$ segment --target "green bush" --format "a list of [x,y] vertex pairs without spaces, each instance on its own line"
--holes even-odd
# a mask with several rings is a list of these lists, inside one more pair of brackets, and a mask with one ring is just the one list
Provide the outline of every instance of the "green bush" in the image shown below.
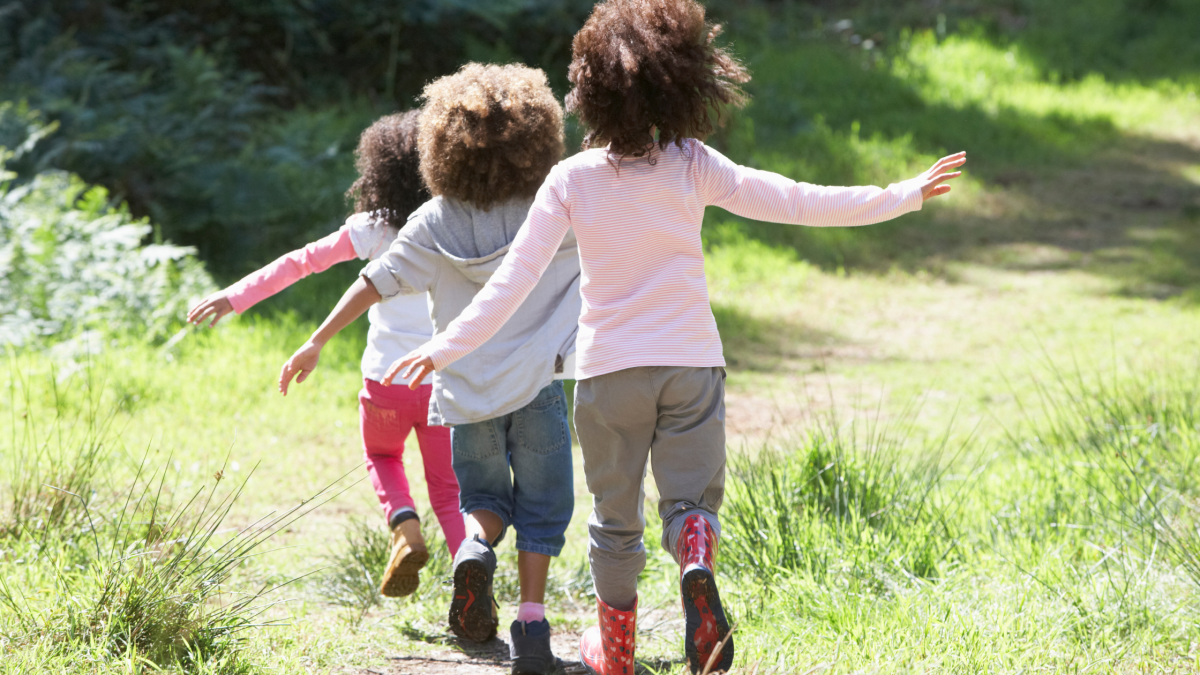
[[60,125],[60,132],[12,168],[25,179],[47,168],[63,169],[106,187],[136,215],[150,217],[172,241],[197,246],[202,257],[225,275],[236,275],[334,229],[347,210],[341,195],[354,178],[351,152],[362,129],[380,114],[411,106],[425,83],[468,60],[519,61],[545,67],[563,88],[570,39],[592,4],[578,0],[509,0],[477,4],[450,0],[399,4],[386,0],[348,3],[325,0],[297,3],[290,0],[140,3],[16,0],[0,16],[0,100],[26,100]]
[[[36,346],[75,337],[89,330],[105,335],[129,335],[153,341],[165,339],[181,323],[189,302],[214,288],[212,282],[191,248],[161,243],[142,245],[154,228],[144,219],[135,219],[124,206],[111,206],[106,189],[86,185],[80,178],[58,171],[44,171],[23,184],[15,184],[12,172],[4,172],[0,186],[0,344]],[[12,113],[12,106],[4,107],[0,115]]]

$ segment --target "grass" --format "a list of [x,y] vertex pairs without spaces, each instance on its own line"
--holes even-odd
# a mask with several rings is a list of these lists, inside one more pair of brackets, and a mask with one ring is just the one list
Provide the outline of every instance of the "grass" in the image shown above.
[[[727,400],[731,452],[720,568],[722,594],[738,627],[736,666],[746,673],[1182,673],[1200,670],[1197,427],[1200,170],[1198,81],[1180,64],[1164,64],[1142,33],[1120,53],[1084,34],[1066,36],[1091,63],[1052,46],[1049,26],[1092,26],[1097,36],[1116,30],[1108,0],[1090,17],[1054,3],[1009,3],[1011,11],[1041,12],[1037,26],[1009,31],[998,3],[944,3],[949,30],[887,23],[913,9],[903,2],[885,11],[867,1],[847,7],[855,28],[839,32],[820,6],[739,11],[728,32],[753,71],[753,104],[712,141],[737,160],[817,183],[887,182],[910,175],[946,151],[969,150],[969,173],[949,198],[891,224],[847,232],[750,223],[713,209],[703,227],[710,292],[730,365]],[[44,668],[80,672],[404,672],[412,658],[428,668],[463,655],[445,630],[448,553],[431,530],[434,559],[417,595],[401,601],[378,597],[375,589],[388,538],[372,490],[364,483],[354,404],[365,331],[360,325],[327,347],[315,376],[284,399],[272,391],[280,365],[336,300],[356,270],[347,268],[310,279],[214,331],[190,330],[161,348],[126,340],[73,363],[52,353],[16,355],[0,393],[3,493],[0,575],[12,603],[0,606],[0,673]],[[652,515],[647,525],[648,564],[641,583],[640,657],[651,672],[682,673],[676,565],[657,545],[660,525]],[[576,510],[566,549],[551,569],[549,617],[567,638],[555,649],[570,658],[570,638],[593,620],[585,546],[588,496],[577,456]],[[218,584],[205,587],[186,562],[233,540],[266,513],[284,514],[347,473],[349,488],[232,563]],[[517,597],[514,554],[503,546],[497,586],[502,622],[512,618]],[[239,484],[258,466],[245,491],[213,511],[187,506],[192,496]],[[1146,3],[1133,27],[1157,26],[1169,46],[1178,29]],[[180,526],[219,522],[205,543],[171,545]],[[223,615],[240,600],[306,574],[305,580]],[[504,671],[504,655],[468,650],[475,665]],[[424,501],[419,459],[405,457],[418,501]],[[148,496],[122,520],[119,497]],[[884,35],[871,50],[849,38]],[[646,511],[655,511],[656,489],[649,480]]]
[[[191,672],[244,673],[253,670],[244,656],[248,629],[275,622],[261,617],[270,608],[269,595],[291,582],[255,580],[248,567],[272,537],[331,496],[327,488],[293,506],[235,526],[230,516],[252,477],[250,470],[237,484],[220,486],[231,466],[226,459],[211,476],[192,484],[177,481],[170,459],[157,467],[146,453],[125,479],[113,461],[122,442],[113,425],[126,399],[114,395],[91,367],[61,382],[55,376],[18,378],[13,368],[9,390],[15,426],[5,454],[14,460],[2,483],[8,494],[0,540],[5,566],[0,585],[0,639],[22,668],[43,660],[76,670],[84,663],[119,667],[123,659],[135,665]],[[35,422],[49,412],[49,427],[40,433]],[[97,412],[111,403],[108,414]]]

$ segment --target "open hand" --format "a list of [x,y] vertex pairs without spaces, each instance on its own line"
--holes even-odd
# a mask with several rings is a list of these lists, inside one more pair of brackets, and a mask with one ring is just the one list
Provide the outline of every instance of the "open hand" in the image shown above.
[[222,290],[211,294],[190,310],[187,316],[187,322],[194,324],[200,324],[212,315],[212,320],[208,327],[214,327],[218,321],[227,314],[234,310],[226,295],[226,291]]
[[944,182],[961,176],[961,171],[948,172],[965,164],[966,160],[966,152],[961,152],[939,159],[932,168],[917,177],[921,184],[923,200],[927,201],[933,197],[945,194],[951,191],[951,186],[943,184]]
[[[390,366],[381,382],[386,386],[390,386],[395,377],[399,374],[402,379],[407,379],[411,377],[408,387],[414,390],[418,388],[426,376],[435,370],[432,360],[419,349],[413,351]],[[405,370],[400,374],[401,369]]]
[[316,367],[318,363],[322,346],[310,340],[298,350],[294,354],[282,367],[278,384],[279,391],[285,396],[287,395],[288,387],[293,377],[296,377],[297,384],[303,382]]

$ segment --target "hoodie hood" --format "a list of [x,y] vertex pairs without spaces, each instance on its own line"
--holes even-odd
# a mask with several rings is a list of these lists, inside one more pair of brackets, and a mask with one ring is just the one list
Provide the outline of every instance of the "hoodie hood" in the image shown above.
[[533,199],[515,199],[502,203],[487,211],[480,211],[459,200],[438,196],[433,200],[440,200],[439,207],[446,216],[428,230],[434,245],[450,265],[472,283],[483,285],[499,267],[526,218]]

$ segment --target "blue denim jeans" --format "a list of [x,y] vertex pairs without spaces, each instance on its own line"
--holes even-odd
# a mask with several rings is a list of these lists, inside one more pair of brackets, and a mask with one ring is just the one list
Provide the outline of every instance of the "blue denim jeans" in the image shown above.
[[517,550],[553,556],[559,555],[565,542],[565,532],[572,515],[574,499],[571,441],[567,413],[567,402],[561,381],[555,381],[540,391],[533,401],[512,413],[480,422],[451,426],[452,464],[459,483],[461,509],[465,514],[482,509],[496,514],[516,531]]

